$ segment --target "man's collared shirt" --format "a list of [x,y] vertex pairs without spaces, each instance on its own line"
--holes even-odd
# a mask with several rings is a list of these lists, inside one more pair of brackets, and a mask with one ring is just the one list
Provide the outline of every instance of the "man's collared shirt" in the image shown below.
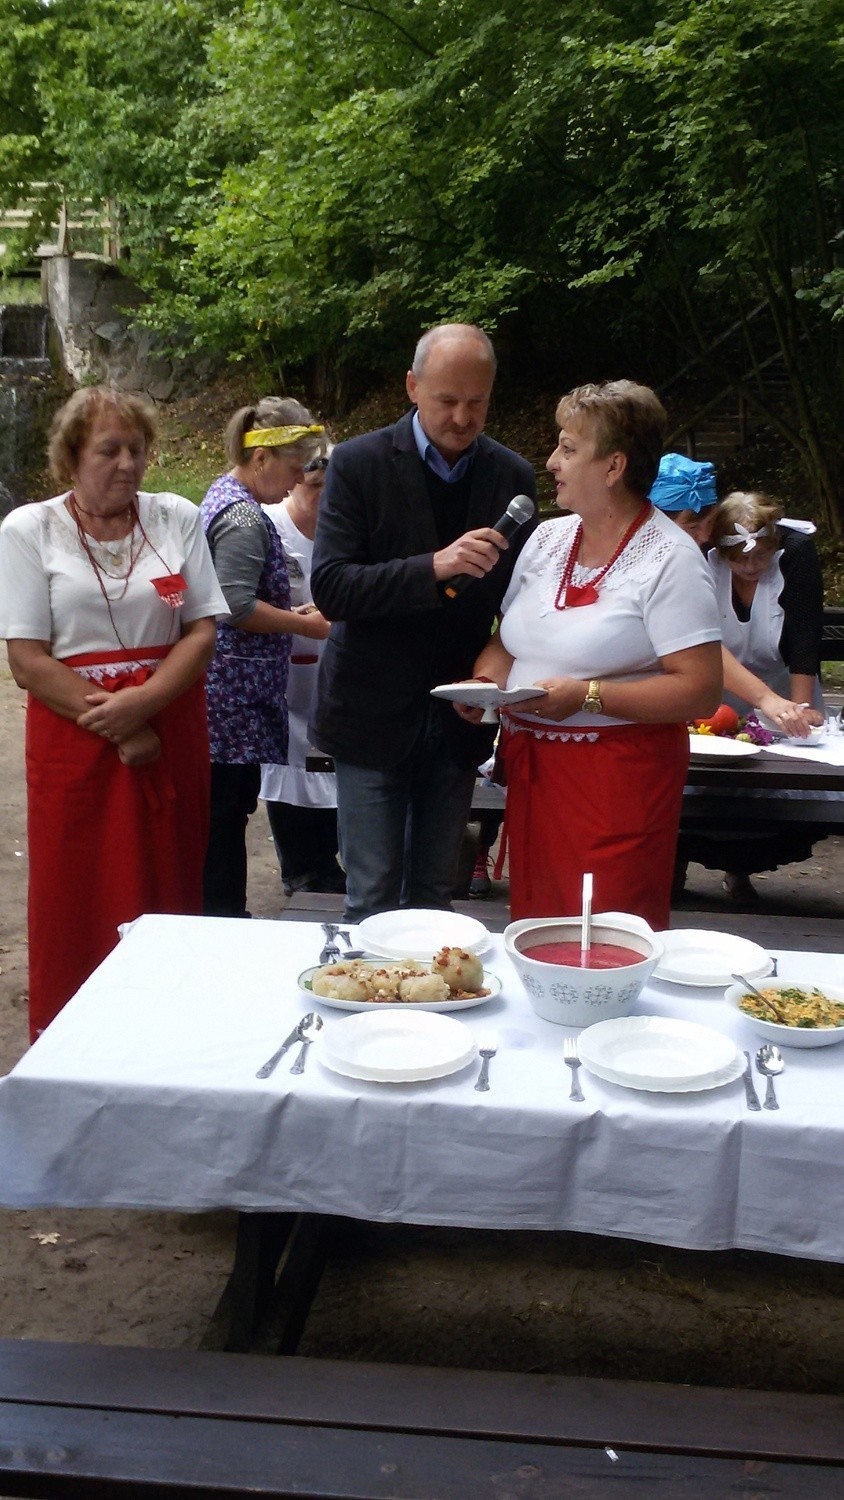
[[425,464],[441,479],[447,483],[457,483],[465,477],[472,463],[476,449],[476,442],[459,458],[453,467],[449,467],[446,460],[430,441],[422,426],[418,413],[415,409],[412,421],[414,437],[420,457]]

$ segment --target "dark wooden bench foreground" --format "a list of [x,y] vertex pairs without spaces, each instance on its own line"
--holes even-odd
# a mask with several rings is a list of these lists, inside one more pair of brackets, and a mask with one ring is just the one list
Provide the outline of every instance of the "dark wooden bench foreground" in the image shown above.
[[835,1500],[844,1495],[844,1400],[837,1397],[722,1390],[596,1379],[345,1363],[300,1358],[153,1350],[5,1340],[0,1342],[0,1490],[4,1495],[53,1497],[204,1496],[330,1497],[334,1500],[593,1500],[714,1500],[733,1495],[762,1500]]

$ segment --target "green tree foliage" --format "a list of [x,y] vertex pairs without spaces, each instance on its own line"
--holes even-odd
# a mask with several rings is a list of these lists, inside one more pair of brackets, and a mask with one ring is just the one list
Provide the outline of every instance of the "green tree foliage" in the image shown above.
[[[844,422],[844,271],[841,260],[841,162],[844,157],[844,0],[599,0],[594,8],[533,0],[106,0],[0,0],[0,59],[15,82],[0,112],[0,190],[37,173],[89,195],[117,199],[133,272],[153,295],[151,319],[185,340],[240,356],[266,355],[279,367],[315,361],[326,397],[346,367],[388,360],[426,324],[449,317],[471,319],[563,364],[572,342],[571,378],[623,369],[662,383],[687,364],[707,393],[731,386],[776,425],[800,458],[832,525],[841,527],[839,434]],[[769,374],[784,371],[790,399],[772,400]]]

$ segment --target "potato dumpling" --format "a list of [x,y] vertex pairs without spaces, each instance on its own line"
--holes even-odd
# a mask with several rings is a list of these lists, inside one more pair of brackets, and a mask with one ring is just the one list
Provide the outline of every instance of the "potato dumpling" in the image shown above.
[[444,979],[450,991],[459,992],[478,993],[483,987],[483,966],[477,955],[456,947],[443,947],[433,958],[433,971]]
[[360,1001],[368,998],[366,982],[354,971],[354,964],[341,962],[335,964],[323,966],[313,975],[311,982],[312,993],[325,998]]
[[451,997],[451,992],[446,982],[439,974],[425,973],[408,977],[402,980],[399,987],[399,998],[407,1002],[437,1002],[446,1001]]

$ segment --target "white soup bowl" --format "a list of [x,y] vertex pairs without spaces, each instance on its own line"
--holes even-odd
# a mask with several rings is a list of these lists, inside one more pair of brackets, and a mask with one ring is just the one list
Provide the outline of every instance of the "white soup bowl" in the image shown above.
[[632,950],[641,955],[641,960],[618,968],[596,969],[569,966],[532,958],[531,948],[554,941],[580,945],[581,917],[553,918],[526,918],[509,924],[504,932],[505,949],[521,980],[534,1011],[542,1018],[568,1027],[583,1027],[599,1021],[628,1015],[645,984],[663,956],[663,946],[645,921],[631,914],[619,913],[601,913],[592,917],[591,942],[611,944]]

